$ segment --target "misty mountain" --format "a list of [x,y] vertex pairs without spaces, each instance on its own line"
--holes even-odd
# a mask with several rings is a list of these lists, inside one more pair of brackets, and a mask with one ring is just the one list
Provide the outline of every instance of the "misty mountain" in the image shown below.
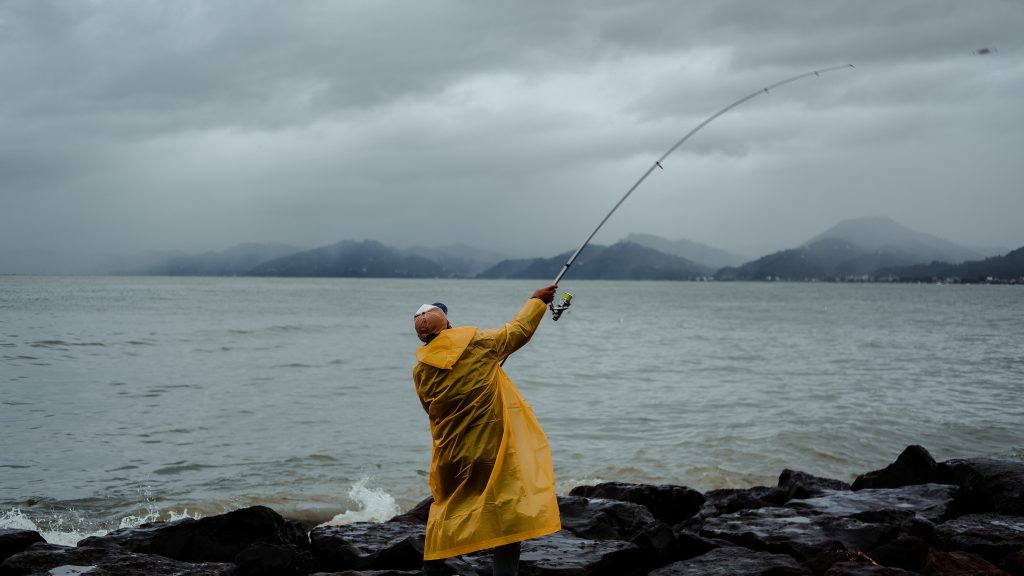
[[[681,257],[661,252],[633,242],[621,241],[610,246],[590,245],[581,254],[570,269],[573,279],[633,280],[690,280],[710,275],[714,270]],[[523,278],[552,279],[558,274],[571,255],[571,251],[549,258],[517,259],[503,261],[479,274],[477,278]]]
[[154,275],[185,276],[233,276],[244,275],[261,263],[296,253],[303,249],[283,244],[274,244],[244,243],[222,251],[210,251],[197,255],[168,257],[157,264],[149,264],[141,269],[143,274]]
[[722,268],[715,275],[717,279],[740,280],[753,280],[776,279],[791,280],[840,279],[855,276],[871,276],[880,268],[908,265],[921,262],[920,258],[900,252],[880,252],[870,251],[839,238],[822,238],[803,246],[774,253],[737,267]]
[[899,224],[887,217],[868,217],[841,221],[837,225],[807,241],[805,246],[826,238],[841,239],[868,252],[903,254],[916,258],[920,262],[930,262],[934,260],[956,263],[964,261],[982,259],[984,255],[972,249],[961,246],[947,240],[912,230]]
[[498,262],[506,258],[506,256],[495,252],[488,251],[462,244],[455,244],[447,246],[432,247],[417,246],[402,250],[401,253],[408,256],[417,256],[429,259],[439,264],[451,275],[461,277],[473,277]]
[[667,254],[675,255],[714,269],[718,269],[727,266],[738,266],[749,259],[738,255],[700,243],[684,239],[670,240],[651,234],[630,234],[624,240],[654,249]]
[[398,250],[372,240],[358,241],[344,241],[332,245],[305,251],[265,262],[248,271],[249,276],[317,277],[369,277],[392,278],[429,278],[446,277],[450,275],[442,265],[423,257],[403,254]]
[[950,278],[957,278],[967,282],[983,282],[990,278],[1001,280],[1024,280],[1024,246],[1003,255],[980,260],[953,264],[942,262],[934,262],[905,267],[885,268],[878,271],[878,276],[889,276],[905,281],[923,281],[942,280]]
[[946,240],[914,231],[883,217],[871,217],[843,221],[796,248],[776,252],[737,267],[726,267],[716,272],[716,278],[742,280],[782,279],[787,280],[835,279],[878,276],[881,269],[898,268],[935,261],[959,262],[966,258],[981,258],[976,252]]

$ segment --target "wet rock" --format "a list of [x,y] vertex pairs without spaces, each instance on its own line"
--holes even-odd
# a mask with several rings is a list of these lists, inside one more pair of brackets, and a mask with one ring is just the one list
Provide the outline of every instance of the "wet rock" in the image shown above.
[[281,554],[286,550],[298,571],[310,571],[306,565],[312,560],[307,535],[299,524],[285,519],[268,507],[256,506],[237,510],[221,515],[198,519],[188,518],[171,522],[144,523],[141,527],[117,530],[103,536],[87,538],[79,542],[79,546],[102,547],[116,547],[133,552],[156,555],[187,562],[233,562],[242,551],[267,546]]
[[347,570],[343,572],[318,572],[309,576],[420,576],[420,570]]
[[785,554],[807,561],[812,560],[823,553],[831,551],[844,551],[861,552],[875,548],[895,538],[899,532],[898,528],[886,525],[866,523],[850,517],[821,515],[803,515],[795,509],[775,507],[758,510],[745,510],[707,520],[701,535],[710,538],[722,539],[753,550]]
[[716,540],[703,537],[698,534],[687,531],[676,531],[676,555],[679,560],[692,558],[703,555],[717,548],[731,546],[731,543],[721,540]]
[[657,522],[646,507],[629,502],[599,498],[588,498],[576,496],[558,497],[558,504],[563,528],[582,538],[629,541],[649,527]]
[[432,496],[421,501],[410,510],[393,518],[388,521],[395,522],[406,522],[419,523],[425,525],[427,522],[430,508],[434,501]]
[[960,510],[963,514],[992,512],[1010,516],[1024,516],[1024,462],[996,460],[984,458],[951,460],[938,465],[942,481],[960,486],[962,492],[959,500]]
[[721,489],[709,491],[705,495],[706,502],[701,511],[701,515],[705,517],[711,517],[723,514],[733,513],[741,510],[756,509],[778,506],[784,504],[787,500],[785,491],[777,487],[770,487],[758,486],[747,489]]
[[591,486],[578,486],[570,491],[570,496],[611,499],[635,503],[645,507],[657,519],[670,525],[675,525],[697,514],[705,502],[705,498],[701,493],[687,487],[672,485],[651,485],[615,482],[609,482]]
[[347,570],[342,572],[320,573],[314,574],[310,576],[420,576],[420,570],[409,571],[389,570],[375,570],[361,571]]
[[918,573],[898,568],[887,567],[863,561],[850,561],[833,564],[824,574],[824,576],[914,576]]
[[425,526],[419,522],[394,521],[382,523],[362,522],[339,526],[323,526],[315,528],[309,535],[313,555],[323,569],[332,571],[351,570],[418,570],[422,563]]
[[851,487],[854,490],[877,488],[895,488],[912,485],[935,483],[939,483],[940,479],[937,463],[925,448],[915,445],[910,445],[898,456],[896,461],[883,469],[866,473],[856,478]]
[[[518,576],[638,576],[647,573],[645,554],[635,545],[624,541],[608,540],[593,540],[580,538],[565,529],[554,534],[523,542]],[[491,556],[487,551],[465,556],[465,560],[476,570],[482,574],[490,574]]]
[[956,487],[942,484],[923,484],[891,489],[866,489],[855,492],[849,491],[833,491],[819,497],[789,502],[786,506],[809,513],[845,516],[889,510],[900,511],[912,511],[917,515],[933,523],[940,522],[948,517],[957,492]]
[[803,499],[816,497],[824,495],[826,491],[837,491],[848,490],[852,487],[848,483],[833,479],[818,477],[804,472],[785,469],[780,475],[777,487],[787,502],[793,499]]
[[939,546],[942,550],[958,550],[978,554],[990,561],[998,564],[1009,555],[1024,549],[1024,517],[1015,517],[992,514],[981,514],[964,516],[936,526],[936,534]]
[[118,548],[78,547],[69,547],[43,543],[38,543],[4,561],[0,566],[0,576],[10,576],[56,574],[88,574],[92,576],[123,576],[144,574],[148,576],[227,576],[236,574],[234,565],[222,563],[189,563],[170,559],[156,555],[131,553]]
[[46,542],[39,533],[35,531],[12,529],[0,529],[0,562],[13,555],[26,549],[34,543]]
[[929,553],[929,558],[919,572],[923,576],[1007,576],[1006,572],[998,568],[980,556],[965,552],[954,552],[948,553],[933,550]]
[[651,512],[644,506],[632,502],[599,498],[588,498],[577,496],[558,497],[562,527],[580,538],[598,540],[618,540],[634,543],[644,552],[647,559],[646,568],[652,568],[680,558],[676,553],[676,536],[668,525],[655,519]]
[[755,551],[739,547],[725,547],[713,550],[699,557],[674,563],[651,572],[649,576],[811,576],[810,570],[801,565],[789,556]]
[[1022,550],[1004,558],[999,567],[1013,576],[1024,576],[1024,550]]
[[867,555],[879,565],[888,567],[899,568],[914,572],[918,571],[927,560],[931,550],[928,544],[920,538],[912,536],[902,536],[867,553]]

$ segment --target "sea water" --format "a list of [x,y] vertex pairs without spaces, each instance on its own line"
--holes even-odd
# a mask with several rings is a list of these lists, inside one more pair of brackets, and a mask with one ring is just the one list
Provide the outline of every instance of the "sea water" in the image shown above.
[[[0,527],[35,528],[56,544],[156,519],[205,516],[259,503],[308,522],[384,520],[428,496],[429,426],[410,381],[417,341],[410,318],[420,304],[443,300],[455,325],[497,326],[511,319],[540,281],[102,277],[0,277]],[[556,323],[547,317],[533,340],[504,366],[532,407],[551,440],[560,493],[578,484],[605,480],[686,485],[700,490],[774,483],[784,467],[845,480],[890,462],[909,444],[922,444],[938,459],[972,456],[1024,459],[1024,289],[1004,286],[759,283],[595,282],[566,280],[561,288],[575,292],[572,309]]]

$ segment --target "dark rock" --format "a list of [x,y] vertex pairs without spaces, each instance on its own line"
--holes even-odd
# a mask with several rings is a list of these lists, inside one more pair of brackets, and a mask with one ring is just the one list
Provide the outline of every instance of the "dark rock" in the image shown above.
[[748,509],[756,509],[781,505],[785,503],[787,499],[785,491],[776,487],[757,486],[749,489],[723,489],[713,490],[705,493],[706,502],[701,511],[702,516],[708,517],[731,513]]
[[[256,506],[237,510],[221,515],[198,519],[188,518],[172,522],[160,522],[144,524],[140,527],[117,530],[103,536],[87,538],[79,542],[79,546],[100,547],[116,547],[133,552],[156,555],[187,562],[233,562],[241,552],[247,551],[250,560],[258,556],[269,556],[282,553],[286,548],[291,562],[300,571],[310,572],[312,559],[307,535],[298,523],[288,521],[268,507]],[[272,551],[261,553],[253,548],[271,547]]]
[[902,536],[868,552],[867,555],[880,565],[888,567],[899,568],[916,572],[923,566],[929,555],[931,550],[927,543],[920,538],[912,536]]
[[[635,545],[627,542],[611,540],[602,541],[579,538],[565,529],[554,534],[523,542],[518,576],[638,576],[647,572],[643,567],[646,563],[644,552]],[[463,557],[481,574],[490,574],[491,554],[486,551]]]
[[1024,576],[1024,549],[1005,558],[999,566],[1004,570],[1013,576]]
[[809,514],[805,516],[793,508],[775,508],[745,510],[731,514],[708,519],[701,534],[706,537],[721,539],[754,550],[786,554],[805,561],[813,560],[824,552],[835,551],[862,552],[876,547],[898,536],[899,528],[878,524],[871,524],[847,517]]
[[786,501],[793,499],[803,499],[821,496],[827,491],[850,490],[850,484],[838,480],[819,477],[803,472],[786,469],[779,476],[778,487],[784,495]]
[[45,541],[38,532],[29,530],[7,529],[0,529],[0,562],[11,556],[20,552],[26,549],[33,544]]
[[965,552],[956,552],[948,553],[933,550],[929,553],[929,558],[919,572],[923,576],[1007,576],[1007,573],[993,565],[980,556]]
[[676,531],[676,554],[680,560],[687,559],[703,555],[712,550],[722,547],[729,546],[732,544],[725,541],[709,539],[687,531]]
[[990,514],[964,516],[941,524],[936,527],[936,534],[940,550],[958,550],[978,554],[990,561],[997,564],[1009,555],[1024,549],[1024,517],[1013,517]]
[[427,522],[430,508],[434,501],[432,496],[430,496],[420,502],[408,511],[393,518],[388,521],[395,522],[408,522],[419,523],[425,525]]
[[321,567],[327,570],[408,570],[419,569],[422,563],[425,526],[417,522],[393,521],[382,523],[361,522],[340,526],[323,526],[315,528],[310,534],[312,552]]
[[341,572],[335,572],[327,573],[325,572],[313,574],[310,576],[420,576],[420,570],[409,571],[389,570],[373,570],[363,571],[348,570]]
[[872,488],[896,488],[910,485],[936,483],[940,481],[936,462],[925,448],[915,445],[910,445],[898,456],[896,461],[883,469],[865,473],[854,480],[851,489],[856,490]]
[[819,497],[789,502],[786,507],[802,510],[809,513],[848,516],[856,514],[889,510],[898,511],[911,511],[933,523],[942,521],[947,518],[957,492],[956,487],[940,484],[924,484],[891,489],[866,489],[855,492],[849,491],[833,491]]
[[864,561],[849,561],[833,564],[824,574],[824,576],[914,576],[918,573],[898,568],[886,567]]
[[308,576],[420,576],[420,570],[347,570],[343,572],[318,572]]
[[649,527],[658,522],[645,506],[624,501],[574,496],[558,497],[558,502],[562,527],[580,538],[629,541]]
[[698,557],[674,563],[651,572],[649,576],[810,576],[811,572],[806,567],[802,566],[789,556],[755,551],[738,547],[726,547],[716,549]]
[[938,465],[942,481],[959,486],[962,490],[958,503],[962,514],[991,512],[1011,516],[1024,516],[1024,462],[996,460],[984,458],[951,460]]
[[[57,573],[70,574],[87,574],[91,576],[121,576],[143,574],[150,576],[233,576],[235,567],[231,564],[217,563],[186,563],[156,555],[133,553],[114,547],[109,548],[87,547],[69,547],[43,543],[38,543],[0,563],[0,576],[40,575]],[[65,568],[60,572],[55,572],[56,568]]]
[[590,498],[603,498],[631,502],[646,507],[655,518],[672,526],[697,514],[706,500],[700,492],[683,486],[669,485],[651,485],[614,482],[608,482],[592,486],[578,486],[570,491],[570,496],[580,496]]
[[672,529],[664,523],[655,519],[651,512],[644,506],[627,501],[575,496],[558,497],[562,527],[580,538],[599,540],[616,540],[634,543],[642,550],[648,561],[645,566],[648,569],[663,565],[679,558],[676,552],[676,538]]

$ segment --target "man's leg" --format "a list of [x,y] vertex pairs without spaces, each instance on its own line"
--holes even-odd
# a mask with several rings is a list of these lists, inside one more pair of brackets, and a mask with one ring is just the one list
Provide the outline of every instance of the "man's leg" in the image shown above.
[[492,567],[493,576],[517,576],[518,570],[518,566],[521,550],[521,542],[516,542],[506,545],[497,547],[493,549],[493,562]]

